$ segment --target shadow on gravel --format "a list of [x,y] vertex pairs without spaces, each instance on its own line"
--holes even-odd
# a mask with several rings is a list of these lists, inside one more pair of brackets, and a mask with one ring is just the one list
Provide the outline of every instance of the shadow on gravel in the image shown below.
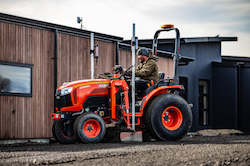
[[174,142],[167,141],[163,142],[155,142],[155,144],[159,143],[160,144],[178,145],[183,144],[250,144],[250,135],[245,136],[243,135],[235,136],[237,135],[220,135],[218,136],[189,136],[182,139],[178,141]]
[[29,143],[25,144],[7,145],[0,145],[0,152],[10,152],[29,151],[50,152],[76,152],[96,150],[109,149],[119,148],[126,147],[142,146],[153,145],[182,145],[201,144],[199,145],[206,144],[246,144],[250,145],[250,135],[247,136],[243,135],[221,135],[217,136],[188,136],[179,141],[174,142],[166,141],[165,142],[161,141],[148,142],[138,143],[123,143],[119,142],[115,143],[108,143],[88,144],[84,144],[80,143],[64,145],[57,143],[45,144],[47,145],[41,144],[35,144]]

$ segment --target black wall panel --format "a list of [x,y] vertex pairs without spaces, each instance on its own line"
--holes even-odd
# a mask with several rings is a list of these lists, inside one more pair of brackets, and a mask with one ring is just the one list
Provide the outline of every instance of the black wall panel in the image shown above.
[[213,102],[212,109],[212,127],[215,128],[236,128],[237,126],[237,73],[237,68],[235,67],[219,66],[214,66],[213,71],[213,77],[212,104]]
[[239,110],[238,127],[239,129],[245,131],[250,131],[250,67],[241,67],[239,70]]

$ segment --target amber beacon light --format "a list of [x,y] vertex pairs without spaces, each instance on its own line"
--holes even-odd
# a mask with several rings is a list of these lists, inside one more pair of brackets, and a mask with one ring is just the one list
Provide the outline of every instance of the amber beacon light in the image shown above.
[[165,29],[169,28],[173,28],[175,26],[172,24],[163,24],[165,25],[161,25],[161,28]]

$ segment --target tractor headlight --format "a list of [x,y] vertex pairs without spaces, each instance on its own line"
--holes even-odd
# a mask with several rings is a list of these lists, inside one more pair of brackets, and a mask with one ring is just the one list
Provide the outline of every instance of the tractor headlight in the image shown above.
[[73,87],[66,87],[68,88],[63,88],[61,91],[60,95],[63,96],[71,93],[73,89]]

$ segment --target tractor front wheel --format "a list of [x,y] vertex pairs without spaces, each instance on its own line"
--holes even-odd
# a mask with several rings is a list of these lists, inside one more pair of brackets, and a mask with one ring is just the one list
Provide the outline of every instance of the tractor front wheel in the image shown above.
[[52,129],[53,136],[54,136],[56,140],[62,144],[70,144],[75,143],[77,139],[76,135],[73,130],[73,122],[70,120],[58,119],[60,120],[54,120],[53,126]]
[[106,132],[106,128],[104,120],[98,115],[94,113],[86,113],[84,114],[79,116],[76,120],[74,124],[74,130],[75,132],[83,143],[95,143],[99,142],[103,139]]
[[152,135],[158,136],[157,137],[161,140],[178,140],[185,136],[190,128],[192,124],[192,114],[191,109],[187,102],[184,99],[177,95],[171,94],[167,94],[165,95],[161,95],[155,98],[148,109],[147,120],[149,123],[149,130],[151,130]]

